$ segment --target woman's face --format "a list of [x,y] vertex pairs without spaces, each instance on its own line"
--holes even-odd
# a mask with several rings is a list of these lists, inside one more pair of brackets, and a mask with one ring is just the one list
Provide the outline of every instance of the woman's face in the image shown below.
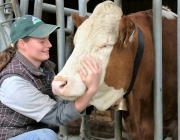
[[43,38],[33,38],[31,37],[27,42],[23,41],[23,47],[19,47],[22,49],[18,49],[27,59],[37,67],[39,67],[42,62],[49,59],[49,51],[52,46],[52,45],[49,40],[49,36],[47,36]]

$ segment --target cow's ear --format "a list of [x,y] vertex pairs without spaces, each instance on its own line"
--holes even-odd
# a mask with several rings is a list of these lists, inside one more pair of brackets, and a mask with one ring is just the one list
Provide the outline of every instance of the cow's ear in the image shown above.
[[86,19],[86,17],[82,17],[77,14],[73,13],[74,14],[71,14],[74,25],[78,28]]
[[134,40],[135,24],[131,21],[129,17],[125,16],[123,16],[120,21],[119,30],[119,43],[125,47]]

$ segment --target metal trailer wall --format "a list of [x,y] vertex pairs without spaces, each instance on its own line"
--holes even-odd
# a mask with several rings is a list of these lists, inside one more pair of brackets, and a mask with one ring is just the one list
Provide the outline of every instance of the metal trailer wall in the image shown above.
[[[59,31],[58,29],[57,35],[58,41],[57,39],[58,51],[58,69],[61,70],[64,65],[67,58],[66,58],[70,53],[66,57],[65,47],[66,45],[65,40],[65,36],[69,36],[74,33],[74,28],[70,14],[73,13],[79,13],[83,17],[87,13],[87,0],[79,0],[79,10],[80,11],[64,7],[64,0],[56,0],[56,5],[52,5],[44,3],[43,4],[43,0],[35,0],[34,15],[41,18],[43,10],[52,13],[56,13],[57,20],[57,24],[61,27]],[[161,11],[162,1],[160,0],[153,0],[153,27],[155,52],[155,64],[154,93],[155,100],[154,103],[154,115],[155,119],[154,140],[158,140],[163,139],[163,135],[162,125],[163,127],[162,116],[162,52],[161,47],[157,47],[162,45],[162,27],[161,29],[162,21],[161,17],[162,15]],[[12,14],[7,13],[9,9],[8,5],[5,12],[4,9],[4,0],[0,0],[0,5],[3,7],[0,7],[0,30],[1,34],[0,39],[0,52],[5,49],[5,47],[10,41],[8,36],[10,32],[10,27],[12,20]],[[18,0],[6,0],[6,3],[11,3],[12,7],[17,10],[12,11],[15,13],[15,18],[28,13],[27,9],[28,9],[29,0],[20,0],[20,7],[16,4]],[[67,133],[66,129],[60,127],[63,140],[67,139]],[[180,67],[179,63],[180,57],[178,54],[178,87],[180,86]],[[177,53],[179,54],[180,48],[180,36],[178,31],[178,51]],[[64,15],[68,16],[67,20],[67,24],[65,28],[64,21]],[[114,0],[121,8],[122,1],[120,0]],[[179,0],[177,6],[178,12],[178,16],[180,13],[180,4]],[[180,133],[180,121],[178,121],[178,134]],[[178,103],[180,102],[180,98],[179,87],[178,90]],[[180,30],[180,19],[178,19],[178,30]],[[82,123],[84,131],[86,131],[86,127],[83,124],[85,120],[84,119]],[[178,104],[178,114],[180,113],[180,104]],[[180,114],[177,119],[180,120]],[[178,140],[180,140],[180,136],[178,136]],[[7,25],[6,21],[10,22]],[[121,136],[116,136],[119,137]]]

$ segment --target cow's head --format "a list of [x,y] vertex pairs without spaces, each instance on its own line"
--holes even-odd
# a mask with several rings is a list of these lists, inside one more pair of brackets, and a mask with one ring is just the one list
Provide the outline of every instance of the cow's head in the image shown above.
[[64,81],[65,85],[63,87],[63,98],[70,100],[74,100],[81,96],[85,93],[86,88],[81,79],[78,73],[78,69],[81,67],[80,62],[84,56],[89,56],[91,55],[102,60],[102,70],[103,68],[102,76],[98,93],[94,96],[90,103],[95,106],[99,110],[104,110],[108,109],[111,105],[123,96],[128,87],[130,83],[132,73],[134,57],[135,57],[136,47],[132,47],[133,43],[137,43],[137,31],[134,24],[126,17],[122,17],[123,14],[121,9],[113,2],[107,1],[98,5],[94,10],[91,16],[87,19],[82,18],[77,15],[73,15],[73,20],[78,28],[74,38],[74,43],[75,47],[73,52],[67,61],[65,65],[62,70],[58,73],[54,80],[57,81]]

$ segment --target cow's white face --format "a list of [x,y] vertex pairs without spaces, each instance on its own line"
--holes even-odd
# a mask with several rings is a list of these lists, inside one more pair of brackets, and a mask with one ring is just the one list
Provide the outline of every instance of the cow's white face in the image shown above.
[[81,67],[80,62],[84,56],[88,57],[89,55],[93,56],[102,60],[102,67],[103,71],[99,89],[98,93],[94,96],[90,104],[94,105],[98,110],[105,110],[109,108],[112,104],[124,94],[124,89],[115,90],[113,87],[109,87],[105,84],[104,80],[106,69],[113,46],[117,41],[119,34],[119,24],[122,14],[122,10],[114,3],[110,1],[106,1],[98,5],[95,9],[92,15],[79,26],[74,38],[74,43],[75,47],[73,52],[67,61],[64,67],[57,76],[61,76],[62,77],[67,78],[67,84],[63,91],[63,98],[70,100],[74,100],[78,97],[84,95],[86,88],[81,79],[78,73],[78,69]]

